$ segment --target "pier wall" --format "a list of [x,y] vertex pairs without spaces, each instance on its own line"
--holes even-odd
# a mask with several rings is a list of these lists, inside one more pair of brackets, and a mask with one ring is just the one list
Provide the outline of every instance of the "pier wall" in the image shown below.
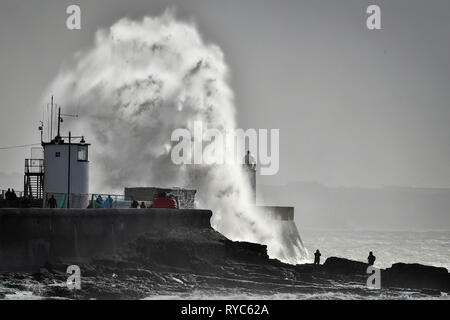
[[93,257],[110,256],[116,254],[118,249],[145,233],[153,233],[164,237],[165,233],[176,228],[203,229],[211,229],[210,222],[212,212],[207,210],[136,209],[0,209],[0,272],[17,271],[37,271],[48,264],[61,263],[73,264],[86,262]]

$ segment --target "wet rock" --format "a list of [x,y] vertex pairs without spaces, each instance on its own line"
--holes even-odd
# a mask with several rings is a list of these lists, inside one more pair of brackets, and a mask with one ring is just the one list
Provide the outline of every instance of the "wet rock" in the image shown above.
[[226,252],[226,256],[227,258],[243,262],[252,263],[269,263],[269,257],[267,253],[267,246],[263,245],[245,242],[234,242],[228,239],[224,241]]
[[366,274],[368,264],[362,262],[336,257],[329,257],[325,262],[323,266],[323,270],[335,274],[357,274],[359,275]]
[[428,289],[441,290],[446,292],[450,292],[450,275],[446,268],[427,266],[419,264],[413,264],[397,263],[392,265],[392,267],[382,271],[382,285],[389,287],[415,288],[418,289]]
[[[381,284],[383,288],[395,287],[409,289],[417,289],[424,290],[429,293],[432,292],[434,293],[429,295],[440,295],[440,291],[446,292],[450,292],[450,275],[447,269],[438,267],[428,266],[416,264],[395,263],[391,268],[381,269]],[[325,262],[322,270],[331,275],[348,275],[368,277],[367,270],[368,265],[366,263],[335,257],[330,257]]]

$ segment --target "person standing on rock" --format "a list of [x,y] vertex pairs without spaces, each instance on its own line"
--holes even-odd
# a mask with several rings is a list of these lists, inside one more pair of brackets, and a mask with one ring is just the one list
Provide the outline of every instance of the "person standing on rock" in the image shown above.
[[370,265],[374,265],[374,263],[376,259],[375,255],[374,257],[372,250],[369,254],[368,259],[368,264]]
[[317,249],[314,255],[315,256],[314,265],[320,265],[320,260],[321,254],[319,250],[320,249]]

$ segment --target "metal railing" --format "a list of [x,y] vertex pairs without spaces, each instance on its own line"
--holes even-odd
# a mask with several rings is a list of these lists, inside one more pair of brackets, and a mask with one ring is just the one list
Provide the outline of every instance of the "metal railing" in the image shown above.
[[44,172],[44,159],[25,159],[25,174],[35,173],[36,174],[40,174]]
[[123,195],[96,194],[91,194],[90,204],[89,207],[92,208],[103,208],[107,209],[112,208],[114,209],[131,208],[133,200],[131,197],[127,197]]
[[[99,194],[98,193],[92,194],[80,194],[54,193],[49,192],[44,194],[44,202],[43,207],[46,208],[54,207],[55,208],[100,208],[109,209],[107,208],[116,209],[131,208],[132,203],[132,199],[123,195]],[[54,200],[50,200],[53,196]]]
[[[43,199],[35,199],[33,204],[38,206],[41,202],[43,208],[50,208],[52,203],[48,201],[53,197],[54,198],[53,205],[57,208],[92,208],[117,209],[132,208],[133,199],[130,197],[122,195],[92,193],[88,194],[79,194],[55,193],[49,192],[44,194]],[[0,200],[10,204],[14,207],[19,207],[19,202],[22,202],[26,199],[24,191],[15,191],[15,200],[6,201],[6,194],[7,190],[0,190]]]
[[[6,200],[6,196],[7,190],[0,190],[0,199],[2,200]],[[24,192],[22,191],[14,191],[14,192],[16,196],[16,198],[23,198],[24,194]]]
[[44,159],[25,159],[24,181],[24,185],[25,197],[37,199],[43,199],[44,177]]

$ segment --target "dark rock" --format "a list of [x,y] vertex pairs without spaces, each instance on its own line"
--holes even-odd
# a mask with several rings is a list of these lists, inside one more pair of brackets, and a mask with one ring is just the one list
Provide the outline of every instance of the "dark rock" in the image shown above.
[[441,296],[441,292],[440,290],[430,289],[422,289],[419,291],[423,294],[430,296],[439,297]]
[[243,242],[235,242],[227,239],[223,241],[225,245],[226,251],[226,257],[233,260],[249,263],[268,263],[269,259],[267,252],[267,246],[253,243]]
[[446,268],[421,265],[422,264],[413,264],[397,263],[392,265],[392,267],[382,271],[382,286],[391,287],[416,288],[417,289],[428,289],[441,290],[446,292],[450,292],[450,275]]
[[366,274],[368,264],[362,262],[336,257],[329,257],[325,262],[323,266],[324,271],[336,274],[357,274],[359,275]]
[[[444,268],[415,264],[395,263],[392,267],[385,270],[381,269],[381,285],[386,288],[391,287],[426,290],[432,291],[434,296],[439,294],[435,290],[450,292],[450,273]],[[370,276],[366,273],[368,264],[361,262],[335,257],[330,257],[325,262],[323,266],[323,271],[333,274],[352,275],[363,275]]]

